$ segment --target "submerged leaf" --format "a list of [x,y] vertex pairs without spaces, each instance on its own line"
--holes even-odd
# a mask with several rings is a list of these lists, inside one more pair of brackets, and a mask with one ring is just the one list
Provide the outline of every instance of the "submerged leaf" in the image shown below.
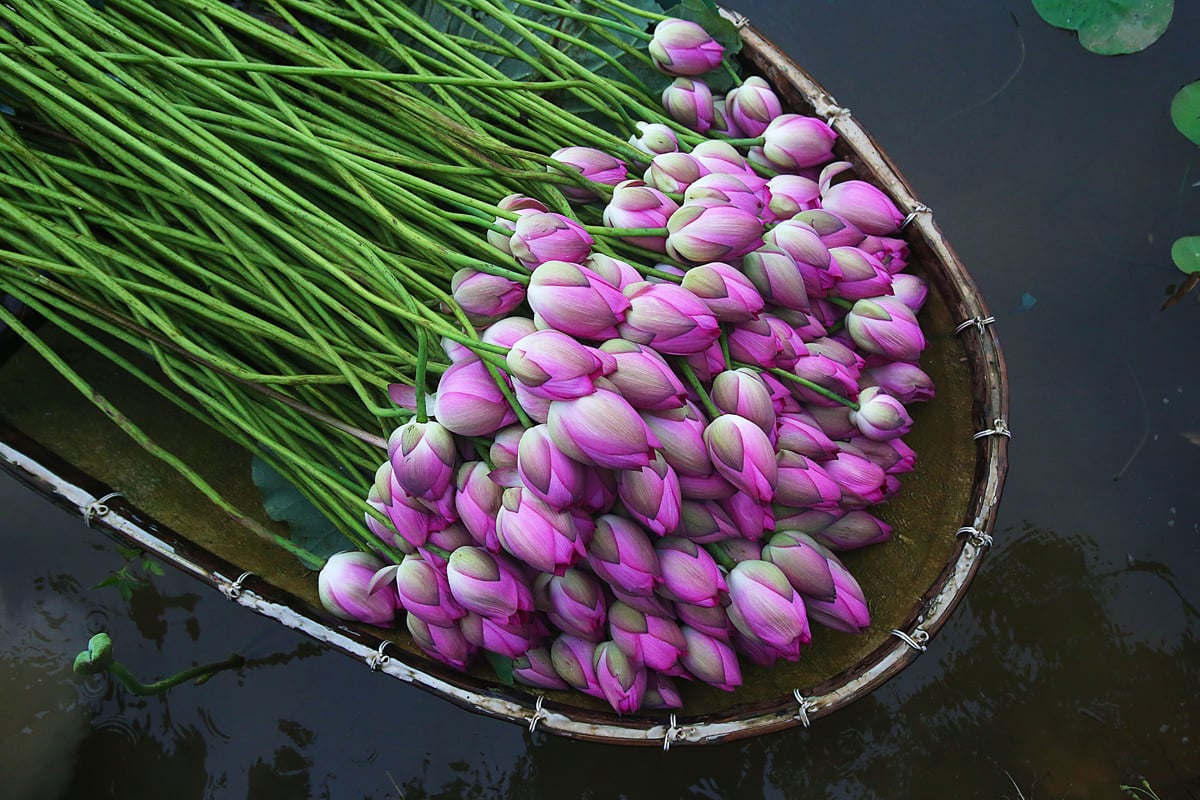
[[1200,236],[1186,236],[1176,240],[1172,246],[1171,251],[1172,260],[1181,271],[1188,274],[1200,272]]
[[1173,98],[1170,108],[1170,115],[1175,126],[1187,139],[1200,146],[1200,81],[1195,81],[1182,87]]
[[252,462],[252,478],[262,497],[264,510],[271,519],[288,525],[293,543],[320,558],[327,558],[335,553],[346,549],[348,545],[347,539],[300,491],[257,455]]
[[1035,10],[1047,22],[1056,27],[1077,31],[1080,43],[1086,50],[1103,55],[1127,54],[1141,51],[1153,44],[1166,30],[1173,16],[1174,0],[1032,0]]

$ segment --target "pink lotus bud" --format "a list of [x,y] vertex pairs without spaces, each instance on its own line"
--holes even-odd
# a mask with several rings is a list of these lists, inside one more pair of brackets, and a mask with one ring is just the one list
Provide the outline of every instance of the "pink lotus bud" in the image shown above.
[[855,300],[891,294],[893,279],[891,275],[875,257],[856,247],[830,247],[830,254],[837,265],[839,274],[835,283],[830,291],[830,295],[850,300]]
[[466,612],[451,595],[445,569],[418,554],[411,554],[406,556],[396,568],[387,570],[394,574],[394,583],[404,609],[429,624],[443,627],[451,625]]
[[[551,155],[552,159],[575,169],[590,181],[609,186],[614,186],[627,178],[627,168],[624,162],[605,152],[595,148],[578,146],[560,148]],[[599,195],[590,189],[569,184],[563,184],[559,186],[561,193],[569,200],[578,203],[588,203],[599,199]]]
[[654,548],[658,554],[662,577],[662,584],[658,592],[667,599],[703,606],[717,605],[719,596],[727,587],[714,559],[701,547],[692,541],[676,536],[666,536],[655,542]]
[[767,222],[776,222],[790,219],[799,212],[819,207],[819,191],[818,184],[810,178],[785,173],[773,176],[766,184],[769,198],[764,214]]
[[411,614],[406,618],[406,625],[415,642],[422,651],[432,658],[460,670],[465,670],[475,653],[477,648],[468,641],[456,623],[446,626],[431,625]]
[[928,295],[928,286],[922,278],[910,273],[893,274],[891,289],[893,295],[911,309],[916,315],[924,305]]
[[[628,180],[617,185],[603,213],[603,221],[606,226],[617,228],[663,228],[670,217],[678,208],[678,204],[659,190],[647,185],[644,181]],[[665,252],[665,233],[661,236],[640,236],[622,237],[629,243],[658,252]]]
[[501,508],[497,515],[497,530],[499,541],[504,550],[517,559],[541,571],[560,574],[586,553],[585,544],[577,529],[573,518],[569,513],[557,510],[536,497],[527,487],[509,488],[504,492]]
[[821,207],[845,219],[867,235],[886,236],[897,232],[905,216],[899,211],[894,202],[878,188],[861,180],[848,180],[835,184],[831,183],[833,177],[845,169],[837,165],[831,165],[823,170],[819,182],[821,189]]
[[373,515],[367,514],[369,530],[386,544],[410,552],[425,542],[430,529],[438,524],[429,511],[407,496],[406,492],[396,483],[390,461],[384,461],[376,472],[375,480],[368,492],[367,501],[373,508],[387,516],[389,520],[387,524],[374,519]]
[[842,505],[846,508],[853,508],[876,504],[884,500],[886,476],[882,468],[861,456],[844,451],[822,465],[827,474],[841,487],[843,495]]
[[[816,231],[808,224],[792,219],[778,223],[764,235],[764,240],[769,246],[787,253],[793,260],[800,275],[809,298],[825,297],[841,274],[828,249]],[[808,304],[798,310],[808,310]],[[792,308],[799,307],[793,303]]]
[[[827,355],[811,352],[797,360],[789,371],[793,374],[852,401],[858,396],[857,371],[847,367]],[[820,406],[831,406],[840,405],[839,401],[829,398],[805,385],[797,382],[788,381],[789,388],[795,396],[803,402]]]
[[415,418],[393,430],[388,442],[389,459],[395,480],[408,495],[422,499],[431,499],[441,497],[451,485],[458,462],[457,444],[451,432],[437,421],[418,422]]
[[722,500],[736,493],[738,489],[714,470],[711,474],[700,476],[692,476],[680,475],[681,496],[685,499],[704,500]]
[[520,440],[524,433],[525,428],[519,424],[506,427],[496,432],[489,450],[489,459],[496,469],[515,468],[517,464]]
[[766,561],[741,561],[728,574],[730,605],[727,610],[731,621],[743,634],[760,639],[786,653],[799,657],[799,647],[811,643],[811,636],[804,603],[783,572],[775,565]]
[[672,257],[686,262],[701,263],[740,258],[760,245],[762,241],[763,225],[756,215],[733,206],[721,206],[707,207],[686,205],[671,215],[667,223],[666,250]]
[[681,194],[693,183],[710,172],[699,160],[689,154],[678,152],[669,152],[654,157],[642,178],[647,185],[665,193]]
[[811,534],[814,540],[835,551],[847,551],[891,540],[892,527],[868,512],[856,509],[850,511],[844,516],[818,532]]
[[494,520],[501,505],[502,488],[489,477],[490,468],[482,460],[463,463],[456,474],[455,508],[463,525],[477,544],[495,552],[500,549]]
[[771,121],[782,113],[782,104],[775,92],[765,80],[757,75],[746,79],[741,86],[730,91],[727,95],[727,110],[733,121],[746,137],[758,137],[762,135]]
[[701,300],[687,290],[675,284],[644,282],[627,287],[625,294],[631,304],[623,321],[617,325],[618,334],[624,339],[652,347],[661,353],[673,355],[686,355],[700,352],[715,342],[720,332],[718,323]]
[[729,642],[734,628],[728,617],[725,606],[719,604],[711,607],[702,607],[684,603],[674,603],[673,608],[681,629],[686,625],[705,635],[722,641]]
[[731,641],[739,657],[745,657],[752,663],[762,667],[772,667],[780,658],[795,661],[799,659],[799,646],[783,649],[776,647],[757,637],[746,634],[742,630],[735,628],[732,634]]
[[585,267],[563,261],[547,261],[533,271],[527,291],[527,300],[535,313],[539,328],[549,327],[578,338],[607,339],[617,335],[615,326],[622,321],[630,303],[618,289]]
[[751,163],[732,145],[727,142],[716,139],[707,139],[694,147],[691,151],[691,155],[701,163],[709,173],[720,173],[744,176],[752,180],[758,177]]
[[573,399],[552,401],[548,421],[550,436],[561,451],[583,464],[613,469],[635,469],[649,464],[654,450],[658,443],[634,408],[620,395],[613,391],[598,388],[593,394]]
[[792,413],[780,414],[778,420],[776,447],[780,449],[794,452],[813,460],[821,461],[833,458],[838,450],[837,445],[816,425]]
[[659,353],[650,347],[641,345],[626,339],[612,339],[600,345],[600,349],[615,361],[616,369],[607,376],[608,380],[631,405],[640,411],[658,411],[682,408],[687,391],[671,367]]
[[548,261],[582,262],[589,254],[594,240],[578,222],[561,214],[547,212],[521,215],[518,219],[510,241],[510,251],[525,266],[532,269]]
[[683,707],[682,698],[677,687],[671,678],[659,673],[647,672],[647,684],[642,701],[642,707],[647,709],[661,710],[677,709]]
[[622,602],[615,602],[608,609],[609,627],[613,641],[632,662],[654,670],[668,670],[675,666],[686,645],[678,624],[672,619],[646,614]]
[[660,123],[652,123],[639,121],[635,123],[636,133],[629,138],[629,143],[639,150],[653,156],[678,150],[678,142],[675,132],[667,125]]
[[680,661],[692,676],[704,682],[726,691],[731,691],[742,683],[742,676],[736,655],[730,645],[719,639],[710,636],[688,625],[681,626],[687,648]]
[[915,364],[904,362],[891,362],[880,366],[864,369],[859,384],[864,387],[877,386],[906,404],[930,399],[935,396],[933,380]]
[[694,76],[710,71],[720,64],[725,49],[698,23],[676,18],[668,18],[657,23],[651,41],[646,48],[655,65],[660,71],[673,76]]
[[708,421],[694,404],[689,403],[682,408],[642,414],[642,418],[659,443],[659,447],[667,463],[681,476],[706,476],[712,473],[713,466],[703,439],[703,433]]
[[710,396],[715,406],[724,413],[738,415],[750,420],[760,427],[773,445],[776,434],[777,417],[773,400],[769,388],[757,372],[744,368],[726,370],[715,376],[710,389]]
[[688,539],[698,544],[707,544],[741,536],[740,530],[728,512],[715,500],[684,499],[681,504],[680,520],[675,534]]
[[711,128],[715,118],[715,107],[713,95],[707,84],[701,81],[679,76],[662,92],[662,103],[668,115],[683,126],[699,133],[705,133]]
[[447,576],[452,595],[464,609],[489,618],[505,621],[534,608],[531,590],[519,567],[505,555],[491,553],[481,548],[468,546],[456,549],[450,556],[447,566]]
[[567,569],[560,577],[544,572],[535,579],[533,587],[535,604],[539,610],[546,613],[552,625],[564,633],[597,642],[603,639],[607,614],[604,591],[596,577],[589,573],[576,569]]
[[790,221],[811,227],[818,235],[826,247],[847,246],[859,246],[867,236],[848,220],[827,209],[819,208],[799,212]]
[[463,268],[456,272],[451,280],[451,289],[454,300],[474,322],[487,321],[509,313],[523,302],[525,297],[525,290],[522,285],[505,277],[482,272],[469,268]]
[[772,563],[782,571],[793,588],[805,598],[828,601],[835,599],[836,589],[833,576],[828,561],[808,534],[793,530],[781,530],[773,535],[763,548],[763,560]]
[[587,563],[599,577],[613,586],[635,595],[650,595],[661,582],[661,570],[658,555],[645,531],[635,523],[624,517],[606,513],[596,519],[596,528],[587,549]]
[[777,455],[778,472],[776,501],[782,505],[794,508],[814,508],[822,510],[834,510],[842,499],[841,487],[822,468],[819,464],[789,450],[780,450]]
[[784,347],[778,328],[770,323],[768,314],[761,314],[759,318],[739,323],[732,328],[727,338],[730,354],[734,360],[753,364],[766,369],[775,367]]
[[553,509],[565,510],[576,502],[585,485],[585,470],[582,464],[570,458],[556,446],[550,436],[548,425],[542,424],[527,429],[522,436],[518,449],[517,471],[524,488]]
[[765,245],[746,255],[742,260],[743,271],[768,303],[789,309],[807,311],[810,306],[803,270],[790,254],[776,246]]
[[566,690],[571,687],[555,672],[549,648],[543,646],[531,648],[514,659],[513,666],[513,676],[515,680],[525,685],[537,688]]
[[869,387],[861,392],[858,399],[859,409],[850,411],[850,419],[864,436],[871,440],[884,441],[900,438],[908,433],[912,425],[912,420],[902,403],[896,398],[884,392],[877,387]]
[[763,131],[762,153],[769,164],[781,171],[792,171],[825,163],[832,158],[832,148],[837,135],[828,124],[816,118],[795,114],[781,114],[773,119]]
[[737,527],[741,537],[756,541],[760,539],[769,531],[773,531],[776,526],[772,505],[743,492],[737,492],[718,502],[725,508]]
[[774,449],[766,433],[754,422],[738,415],[725,414],[711,421],[704,431],[704,440],[714,466],[719,473],[742,491],[758,501],[768,502],[774,497],[777,474]]
[[896,361],[916,362],[927,343],[913,312],[901,302],[893,298],[877,297],[877,298],[858,300],[847,314],[845,320],[846,329],[856,345],[863,351],[883,356]]
[[655,453],[654,459],[646,466],[639,469],[629,469],[621,471],[618,476],[618,493],[627,513],[651,533],[659,536],[674,532],[678,526],[680,517],[681,492],[677,475],[660,453]]
[[535,643],[534,631],[527,620],[515,619],[505,621],[489,618],[472,612],[465,615],[458,623],[465,639],[475,646],[496,654],[515,659],[529,650]]
[[851,633],[861,633],[870,626],[870,616],[865,597],[859,584],[850,572],[836,559],[831,559],[829,564],[836,588],[836,598],[832,601],[810,600],[806,605],[808,616],[811,621],[839,631]]
[[898,475],[913,471],[915,466],[916,452],[901,439],[894,439],[882,442],[872,440],[862,436],[857,436],[840,445],[842,449],[859,454],[878,465],[889,475]]
[[698,179],[689,185],[684,192],[685,205],[732,205],[756,216],[761,214],[767,198],[766,180],[756,175],[748,174],[718,173],[714,172]]
[[588,512],[593,516],[608,513],[617,500],[615,476],[612,470],[586,469],[584,484],[576,505],[578,509]]
[[617,366],[611,357],[557,330],[549,329],[534,332],[516,341],[505,358],[509,374],[528,389],[531,394],[548,399],[568,399],[591,393],[594,389],[593,382],[594,378],[611,373]]
[[644,280],[641,274],[630,264],[602,253],[593,253],[584,261],[583,266],[591,270],[602,279],[620,290],[631,284]]
[[726,102],[724,98],[714,96],[714,117],[712,125],[706,135],[712,137],[745,138],[745,134],[739,129],[727,112]]
[[348,551],[331,555],[318,574],[318,592],[321,603],[325,610],[339,619],[362,622],[370,625],[385,626],[391,625],[400,606],[394,584],[389,582],[373,593],[369,591],[372,579],[376,572],[385,566],[381,560],[372,555],[359,551]]
[[858,246],[863,250],[875,256],[889,273],[895,275],[903,270],[907,266],[909,257],[909,248],[907,243],[904,239],[890,237],[866,236]]
[[596,676],[595,663],[596,643],[584,639],[564,634],[557,637],[550,646],[551,659],[555,670],[560,677],[576,690],[595,697],[604,697]]
[[515,421],[517,416],[481,360],[452,364],[441,376],[435,397],[435,404],[431,412],[438,422],[452,433],[462,436],[486,436]]
[[764,308],[764,299],[752,282],[743,273],[727,263],[713,262],[690,268],[684,275],[681,286],[691,292],[703,302],[718,321],[736,323],[748,321],[755,318]]
[[507,348],[512,346],[523,337],[537,330],[536,326],[531,318],[522,316],[508,316],[491,323],[480,334],[480,341]]

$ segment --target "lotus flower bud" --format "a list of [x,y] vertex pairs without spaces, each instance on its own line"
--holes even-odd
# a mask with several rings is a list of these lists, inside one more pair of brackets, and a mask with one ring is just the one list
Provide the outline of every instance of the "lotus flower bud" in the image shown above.
[[655,542],[654,547],[658,554],[662,577],[662,584],[658,591],[663,596],[672,600],[703,606],[716,605],[719,601],[719,594],[727,588],[724,580],[712,556],[694,542],[677,536],[666,536]]
[[550,436],[548,426],[544,424],[526,429],[519,444],[517,470],[522,484],[527,491],[556,510],[565,510],[575,503],[583,489],[585,483],[584,466],[563,453],[554,443]]
[[615,602],[608,609],[608,619],[612,640],[633,663],[642,665],[653,670],[669,670],[675,666],[685,647],[685,641],[677,623],[673,619],[647,614],[621,602]]
[[730,604],[727,610],[733,626],[747,636],[757,638],[787,654],[799,658],[799,648],[812,642],[804,601],[778,566],[766,561],[741,561],[730,571],[728,577]]
[[[559,149],[550,155],[552,159],[577,170],[589,181],[610,186],[614,186],[627,178],[627,168],[624,162],[605,152],[591,147],[573,146]],[[563,184],[558,188],[568,200],[579,203],[587,203],[599,199],[598,195],[590,189],[569,184]]]
[[793,530],[781,530],[773,535],[763,548],[762,558],[779,568],[796,591],[806,598],[827,601],[835,600],[836,588],[828,560],[815,545],[814,540],[807,534]]
[[432,625],[411,614],[406,618],[406,625],[415,642],[421,650],[432,658],[460,670],[465,670],[477,648],[468,641],[456,623],[446,626]]
[[534,644],[533,630],[527,620],[515,619],[505,621],[489,618],[472,612],[465,615],[458,623],[465,639],[475,646],[496,654],[515,659],[529,650]]
[[686,205],[671,215],[667,225],[668,234],[666,242],[667,251],[672,257],[686,262],[699,263],[740,258],[758,246],[762,241],[763,227],[757,216],[734,206],[705,207],[693,205]]
[[715,104],[711,90],[705,82],[684,77],[678,77],[662,92],[662,102],[665,110],[670,117],[683,126],[699,133],[705,133],[712,127],[715,117]]
[[741,259],[744,272],[768,303],[788,309],[807,311],[810,306],[803,270],[789,253],[776,246],[768,245],[758,248]]
[[458,461],[457,443],[449,430],[436,421],[418,422],[415,418],[393,430],[388,442],[388,452],[395,480],[406,493],[413,497],[424,499],[430,499],[443,496],[451,484]]
[[682,407],[687,391],[671,367],[659,353],[653,349],[625,339],[612,339],[600,345],[600,349],[615,361],[616,369],[607,376],[608,380],[631,405],[640,411],[663,411]]
[[900,301],[886,297],[858,300],[847,314],[845,319],[846,329],[855,343],[862,351],[883,356],[896,361],[917,362],[926,343],[924,336],[913,312]]
[[894,202],[878,188],[861,180],[848,180],[835,184],[831,183],[833,176],[844,170],[841,166],[831,165],[823,171],[819,181],[821,189],[821,208],[845,219],[867,235],[886,236],[897,232],[905,216],[899,211]]
[[[492,246],[508,255],[512,255],[511,246],[511,238],[516,226],[514,221],[501,217],[496,217],[486,233],[486,239]],[[522,216],[528,214],[545,213],[550,210],[540,201],[518,194],[507,196],[498,206]],[[506,203],[512,204],[510,208]]]
[[835,521],[818,532],[811,534],[814,540],[834,551],[852,550],[891,540],[892,527],[868,512],[863,510],[856,509],[850,511],[840,519]]
[[645,531],[632,521],[624,517],[611,514],[605,514],[597,518],[595,530],[587,549],[587,561],[594,573],[613,586],[635,595],[650,595],[661,582],[661,570],[658,555]]
[[739,323],[729,332],[727,339],[730,354],[734,360],[753,364],[766,369],[775,367],[784,347],[778,328],[770,323],[768,314],[762,314],[759,318]]
[[648,672],[646,689],[643,695],[642,708],[657,710],[665,710],[681,708],[683,704],[681,695],[672,679],[668,676],[654,672]]
[[906,404],[931,399],[935,394],[933,381],[921,368],[914,364],[906,362],[890,362],[883,365],[864,369],[859,384],[864,387],[877,386]]
[[574,263],[582,262],[588,255],[594,240],[578,222],[561,214],[547,212],[521,215],[517,220],[510,242],[510,251],[525,266],[532,269],[548,261],[563,261]]
[[752,180],[759,178],[749,161],[732,145],[727,142],[716,139],[707,139],[694,147],[691,151],[691,155],[698,160],[711,173],[723,173],[744,176]]
[[[808,224],[792,219],[778,223],[765,234],[764,241],[771,247],[785,252],[793,259],[803,281],[807,295],[812,299],[826,296],[841,273],[833,260],[828,248],[816,231]],[[807,305],[798,310],[807,310]],[[798,307],[794,302],[792,307]]]
[[367,502],[374,508],[388,516],[389,524],[378,523],[373,525],[368,521],[368,528],[388,545],[409,551],[424,544],[431,529],[443,523],[433,517],[430,511],[408,496],[395,480],[390,461],[385,461],[376,472],[375,480],[368,493]]
[[714,470],[711,474],[703,476],[690,476],[680,475],[681,496],[685,499],[704,500],[721,500],[738,492],[737,488]]
[[821,461],[833,458],[839,450],[837,446],[817,425],[806,420],[793,413],[780,414],[778,419],[776,447],[780,450],[792,451],[813,460]]
[[732,484],[758,501],[768,502],[774,497],[777,472],[774,449],[766,433],[753,421],[734,414],[725,414],[711,421],[704,431],[704,440],[715,469]]
[[738,415],[754,422],[767,434],[768,440],[774,444],[776,433],[777,417],[773,400],[769,388],[757,372],[744,368],[726,370],[715,376],[710,389],[710,396],[715,406],[724,413]]
[[671,76],[694,76],[710,71],[720,64],[725,49],[698,23],[676,18],[668,18],[657,23],[647,50],[659,70]]
[[629,139],[629,143],[637,149],[652,156],[665,153],[678,151],[678,142],[675,132],[668,126],[661,123],[652,123],[639,121],[635,123],[636,133]]
[[689,403],[682,408],[642,414],[642,418],[659,443],[659,447],[666,461],[679,476],[706,476],[712,473],[713,467],[703,440],[703,433],[708,421],[694,404]]
[[916,452],[901,439],[894,439],[881,442],[858,436],[840,444],[842,449],[859,454],[881,467],[889,475],[897,475],[912,471],[915,466]]
[[928,286],[922,278],[910,273],[893,274],[891,290],[894,296],[912,310],[914,314],[918,313],[924,305],[928,295]]
[[729,91],[726,100],[727,110],[734,123],[748,137],[757,137],[762,135],[771,121],[782,113],[782,104],[775,92],[765,80],[757,75],[746,79],[741,86]]
[[715,500],[684,499],[681,504],[680,520],[675,534],[698,544],[707,544],[741,536],[740,530],[726,509]]
[[501,504],[502,488],[489,477],[490,468],[482,460],[463,463],[456,474],[455,508],[463,525],[477,544],[495,552],[500,550],[495,525],[495,518]]
[[451,593],[464,609],[489,618],[505,621],[534,608],[531,590],[517,565],[503,554],[493,554],[482,548],[469,546],[459,548],[452,553],[447,564],[447,575]]
[[560,576],[543,573],[534,580],[533,588],[536,608],[546,613],[552,625],[564,633],[598,642],[604,638],[605,623],[607,619],[606,598],[599,582],[592,574],[576,569],[568,569]]
[[622,320],[629,307],[629,302],[618,289],[585,267],[563,261],[547,261],[533,271],[527,291],[527,299],[536,316],[540,329],[549,327],[578,338],[607,339],[616,335],[616,324]]
[[693,183],[709,173],[708,169],[697,159],[690,154],[678,152],[668,152],[654,157],[642,178],[647,185],[665,193],[682,194]]
[[880,262],[884,269],[892,275],[896,275],[904,270],[908,264],[909,254],[909,247],[906,241],[900,238],[891,237],[865,236],[857,246],[864,251],[874,255]]
[[[849,400],[853,400],[858,396],[857,371],[845,366],[829,356],[819,353],[810,352],[792,365],[790,372],[795,375]],[[793,394],[802,401],[816,406],[835,406],[841,403],[801,383],[789,381],[788,385]]]
[[594,667],[599,685],[604,697],[618,714],[636,712],[640,707],[646,685],[647,675],[645,668],[635,663],[611,640],[596,646]]
[[704,682],[726,691],[731,691],[742,683],[742,676],[736,655],[730,645],[723,641],[708,635],[688,625],[682,625],[681,629],[687,646],[685,653],[681,657],[681,662],[691,675]]
[[617,367],[615,361],[606,354],[584,345],[574,338],[554,329],[535,331],[513,344],[506,358],[508,373],[527,388],[531,394],[548,399],[567,399],[591,393],[594,389],[593,378],[609,373]]
[[507,278],[482,272],[469,268],[464,268],[457,271],[451,279],[451,289],[454,300],[474,322],[491,320],[509,313],[524,301],[525,291],[522,285]]
[[839,275],[829,294],[849,300],[855,300],[892,294],[893,276],[885,270],[877,258],[856,247],[832,247],[829,252],[837,266]]
[[493,441],[489,449],[489,459],[496,469],[516,468],[520,440],[524,433],[525,428],[518,424],[505,427],[494,434]]
[[[670,217],[678,208],[678,204],[657,189],[649,186],[643,181],[629,180],[617,185],[603,213],[603,221],[606,226],[617,228],[663,228]],[[661,253],[665,251],[665,233],[661,236],[640,236],[622,237],[629,243]]]
[[359,551],[348,551],[331,555],[318,574],[318,592],[321,603],[325,610],[339,619],[357,621],[376,626],[387,626],[392,623],[401,605],[393,584],[389,582],[373,593],[369,591],[372,579],[377,571],[384,567],[384,562],[372,555]]
[[748,321],[755,318],[763,309],[765,304],[762,296],[754,285],[742,272],[724,262],[713,262],[690,268],[684,275],[681,286],[700,299],[718,321],[736,323]]
[[596,643],[581,638],[564,634],[557,637],[550,646],[551,661],[556,672],[564,681],[577,690],[595,697],[604,697],[597,679],[595,664]]
[[622,338],[651,347],[663,354],[686,355],[700,352],[715,342],[720,332],[718,324],[701,300],[687,290],[675,284],[643,282],[626,287],[625,294],[631,304],[623,322],[617,324],[617,331]]
[[776,525],[772,505],[743,492],[737,492],[718,502],[725,508],[737,527],[741,537],[756,541],[760,539],[769,531],[773,531]]
[[660,453],[656,453],[654,459],[646,466],[636,470],[632,469],[620,471],[618,478],[618,493],[627,513],[651,533],[661,536],[675,531],[679,524],[680,516],[681,492],[678,477]]
[[696,180],[686,187],[684,194],[685,205],[731,205],[756,216],[761,214],[767,198],[766,181],[757,175],[749,174],[718,173],[714,172]]
[[841,486],[829,476],[819,464],[789,450],[780,450],[777,455],[778,474],[776,499],[778,503],[794,508],[813,508],[821,510],[835,510],[842,498]]
[[822,465],[827,474],[841,487],[843,495],[842,507],[853,508],[876,504],[884,500],[886,476],[882,468],[861,456],[844,451]]
[[396,568],[385,571],[394,575],[394,581],[402,606],[411,614],[431,625],[446,627],[454,624],[466,612],[451,594],[444,566],[440,567],[418,554],[411,554],[406,556]]
[[613,391],[598,388],[593,394],[573,399],[552,401],[548,419],[549,431],[554,443],[567,455],[583,464],[613,469],[635,469],[649,464],[657,441],[637,412],[622,396]]
[[550,651],[547,647],[533,647],[514,659],[513,666],[513,676],[515,680],[523,684],[537,688],[566,690],[570,688],[554,669]]
[[502,499],[502,505],[497,515],[497,530],[499,541],[504,550],[519,560],[541,571],[560,574],[586,553],[585,544],[570,513],[556,509],[540,499],[526,487],[507,488]]
[[836,559],[830,559],[829,565],[834,579],[836,594],[834,601],[810,600],[806,605],[810,621],[841,631],[852,633],[861,633],[870,626],[870,616],[865,597],[859,584],[850,572]]
[[859,409],[850,411],[850,419],[864,436],[871,440],[884,441],[900,438],[908,433],[912,425],[912,420],[902,403],[896,398],[884,392],[877,387],[869,387],[861,392],[858,399]]
[[451,432],[463,436],[486,436],[516,421],[516,415],[485,366],[481,361],[453,363],[442,375],[439,382],[432,414],[441,425]]
[[818,184],[810,178],[785,173],[773,176],[767,183],[768,200],[764,213],[765,221],[769,223],[782,221],[790,219],[800,212],[819,207],[819,191]]
[[745,134],[739,129],[727,112],[725,99],[714,95],[714,120],[707,134],[711,137],[745,138]]
[[816,118],[795,114],[782,114],[775,117],[763,131],[762,154],[771,166],[781,171],[792,171],[825,163],[832,158],[832,148],[837,135],[828,124]]

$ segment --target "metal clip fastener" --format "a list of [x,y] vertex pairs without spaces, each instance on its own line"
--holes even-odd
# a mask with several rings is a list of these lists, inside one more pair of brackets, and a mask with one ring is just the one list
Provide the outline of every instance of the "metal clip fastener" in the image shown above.
[[975,440],[992,436],[1002,436],[1011,438],[1011,432],[1007,426],[1006,421],[1000,417],[993,420],[993,427],[976,433],[972,436]]
[[793,693],[798,705],[796,717],[806,729],[811,726],[811,721],[809,713],[816,710],[816,701],[812,698],[807,698],[802,695],[799,689],[795,689]]
[[852,115],[850,109],[837,105],[836,100],[826,94],[825,99],[829,104],[822,113],[826,121],[831,127],[839,121],[850,118]]
[[119,492],[111,492],[90,503],[84,511],[84,520],[85,526],[90,527],[93,519],[107,515],[110,511],[109,506],[105,504],[110,500],[124,496]]
[[973,527],[968,526],[958,529],[956,536],[961,537],[965,535],[969,537],[968,541],[972,544],[979,550],[983,550],[991,547],[993,540],[992,536]]
[[986,317],[974,317],[964,321],[955,328],[954,333],[957,334],[971,327],[975,327],[981,334],[987,326],[995,323],[995,316],[988,316]]
[[896,636],[918,652],[924,653],[927,649],[926,644],[929,639],[929,634],[925,631],[918,627],[914,631],[911,636],[903,631],[894,628],[890,633]]
[[669,718],[669,724],[667,729],[664,734],[663,747],[664,752],[668,752],[673,741],[682,741],[686,736],[684,729],[678,726],[676,716],[673,712]]
[[390,658],[384,651],[386,647],[393,643],[388,640],[383,640],[380,644],[376,652],[366,658],[366,662],[372,672],[380,670],[382,666],[389,662]]
[[928,206],[924,204],[917,204],[904,218],[900,226],[901,229],[905,228],[915,220],[920,214],[928,214],[932,215],[932,209]]
[[220,591],[230,600],[236,600],[241,596],[242,590],[242,584],[246,578],[254,574],[248,571],[242,573],[236,580],[229,584],[220,587]]
[[534,712],[530,720],[528,729],[530,733],[534,732],[539,722],[549,716],[547,712],[543,709],[544,696],[538,695],[535,702]]

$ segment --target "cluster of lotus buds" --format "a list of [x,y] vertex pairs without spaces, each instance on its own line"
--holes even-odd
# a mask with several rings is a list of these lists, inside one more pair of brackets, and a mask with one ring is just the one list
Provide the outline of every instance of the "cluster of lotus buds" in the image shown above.
[[[868,510],[895,495],[916,454],[901,440],[913,423],[906,406],[932,397],[933,384],[917,363],[926,343],[916,317],[926,296],[922,279],[904,272],[908,251],[899,231],[903,217],[883,191],[845,174],[850,166],[832,155],[836,133],[820,119],[787,113],[766,81],[750,77],[718,104],[698,76],[721,63],[721,47],[692,22],[661,22],[649,50],[659,68],[677,77],[662,98],[669,115],[697,133],[722,132],[743,144],[711,138],[688,149],[666,124],[641,123],[629,142],[646,156],[639,165],[587,147],[568,147],[553,155],[597,188],[569,187],[566,197],[649,258],[625,261],[596,246],[596,230],[525,195],[505,198],[488,240],[512,259],[496,274],[463,269],[451,287],[487,349],[443,342],[450,361],[420,414],[396,429],[369,495],[368,529],[390,550],[406,553],[398,565],[361,551],[336,555],[321,573],[321,598],[333,614],[374,624],[404,622],[418,647],[438,661],[463,669],[485,651],[512,659],[514,679],[533,687],[576,690],[606,701],[619,713],[681,705],[679,680],[698,680],[730,691],[741,683],[743,661],[763,666],[800,657],[815,624],[854,634],[870,626],[867,599],[838,553],[889,540],[892,529]],[[393,397],[415,409],[412,387],[396,387]],[[525,283],[509,278],[515,269],[529,272]]]

